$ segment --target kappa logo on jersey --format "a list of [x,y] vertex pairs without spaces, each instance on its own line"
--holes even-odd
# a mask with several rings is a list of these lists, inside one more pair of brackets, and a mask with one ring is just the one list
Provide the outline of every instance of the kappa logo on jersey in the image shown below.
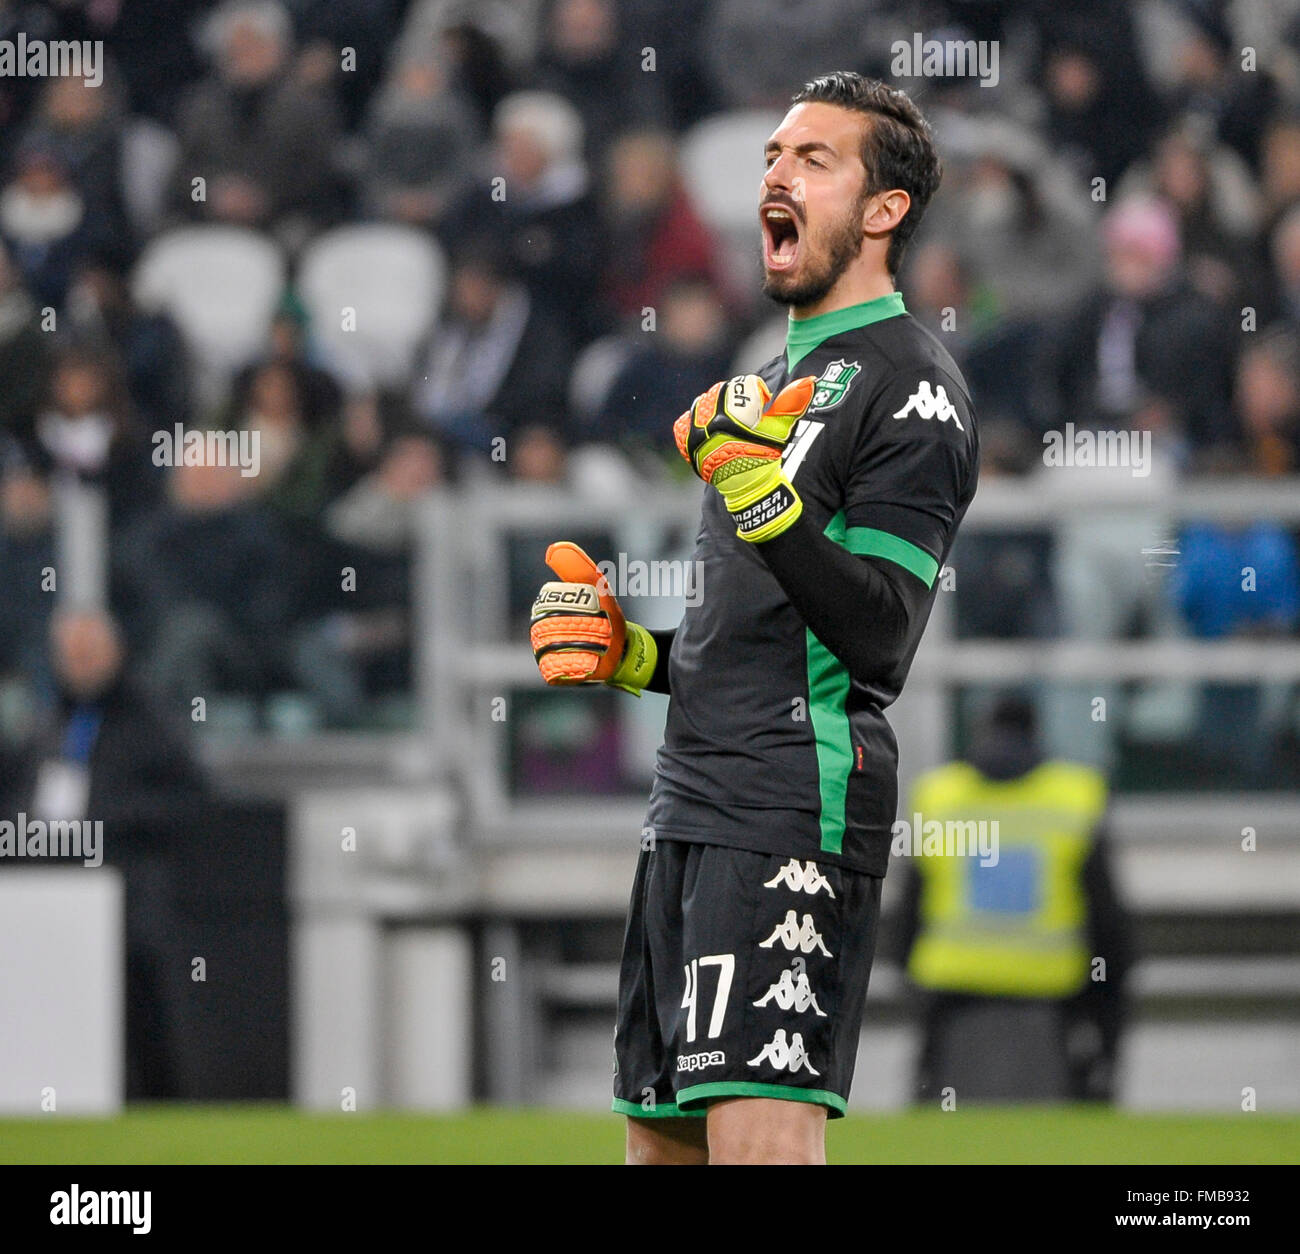
[[921,380],[916,390],[901,409],[892,415],[896,419],[903,419],[914,412],[925,421],[935,418],[942,422],[953,421],[959,430],[965,431],[958,414],[949,399],[942,384],[933,390],[928,380]]
[[811,988],[806,972],[800,971],[796,977],[792,970],[788,969],[782,972],[778,980],[772,984],[762,998],[751,1003],[756,1007],[763,1007],[774,1000],[779,1008],[784,1011],[794,1010],[799,1013],[804,1013],[811,1008],[820,1017],[827,1017],[826,1013],[822,1011]]
[[778,872],[774,878],[764,883],[764,888],[774,888],[784,883],[791,891],[815,895],[824,887],[830,898],[836,899],[832,886],[813,861],[806,861],[801,865],[797,859],[791,858]]
[[763,948],[770,948],[779,940],[787,950],[800,949],[802,953],[806,954],[817,948],[828,958],[833,956],[827,949],[822,938],[816,930],[813,917],[805,912],[801,923],[797,921],[796,912],[791,908],[782,923],[778,924],[769,938],[758,945]]
[[802,1068],[812,1075],[819,1076],[820,1072],[813,1068],[799,1032],[794,1032],[787,1043],[785,1030],[778,1027],[771,1042],[766,1044],[755,1059],[747,1061],[747,1066],[756,1067],[766,1061],[777,1071],[785,1070],[795,1074]]
[[725,1064],[726,1058],[724,1051],[716,1050],[677,1056],[676,1070],[680,1072],[688,1072]]
[[815,382],[813,396],[807,412],[830,409],[839,405],[843,400],[851,383],[861,369],[860,362],[849,363],[842,358],[830,363]]

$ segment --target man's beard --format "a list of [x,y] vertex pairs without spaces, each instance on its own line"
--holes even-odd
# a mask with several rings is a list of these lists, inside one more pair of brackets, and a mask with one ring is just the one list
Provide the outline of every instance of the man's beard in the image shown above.
[[[800,281],[784,273],[765,272],[762,287],[763,294],[781,304],[800,307],[818,302],[830,291],[847,268],[860,253],[864,238],[861,227],[862,210],[866,200],[864,196],[859,198],[843,219],[829,228],[824,261],[820,268],[811,263]],[[804,247],[811,241],[805,238]]]

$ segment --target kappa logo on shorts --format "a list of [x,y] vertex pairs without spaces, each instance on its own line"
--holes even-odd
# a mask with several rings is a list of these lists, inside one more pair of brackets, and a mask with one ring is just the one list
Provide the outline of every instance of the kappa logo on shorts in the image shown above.
[[815,895],[824,887],[830,898],[835,900],[835,894],[829,881],[820,871],[815,862],[808,860],[801,865],[797,859],[791,858],[778,872],[774,878],[764,883],[764,888],[775,888],[784,883],[792,891]]
[[676,1071],[681,1072],[689,1072],[725,1064],[726,1058],[724,1051],[717,1050],[700,1052],[688,1055],[678,1055],[676,1062]]
[[755,1007],[764,1007],[774,1000],[779,1008],[784,1011],[794,1010],[799,1013],[804,1013],[811,1008],[820,1017],[827,1017],[826,1013],[822,1011],[811,988],[807,974],[801,970],[796,977],[790,968],[782,972],[778,980],[772,984],[762,998],[752,1003]]
[[759,947],[770,948],[779,940],[787,950],[799,949],[806,954],[817,948],[825,956],[829,958],[833,956],[826,947],[822,938],[816,930],[814,920],[810,914],[804,913],[801,924],[797,919],[794,909],[788,911],[785,920],[775,928],[770,936],[764,942],[760,942]]
[[771,1042],[766,1044],[755,1059],[748,1060],[747,1065],[753,1067],[759,1066],[765,1061],[777,1071],[784,1070],[794,1074],[803,1068],[812,1075],[819,1076],[820,1072],[813,1068],[799,1032],[794,1032],[787,1043],[785,1029],[777,1029]]

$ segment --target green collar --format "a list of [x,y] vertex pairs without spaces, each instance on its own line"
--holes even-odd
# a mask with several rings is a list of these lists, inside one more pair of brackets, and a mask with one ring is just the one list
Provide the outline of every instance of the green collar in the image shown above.
[[786,353],[789,371],[793,371],[795,364],[824,341],[836,335],[905,313],[902,293],[895,291],[879,298],[804,319],[789,317],[786,341]]

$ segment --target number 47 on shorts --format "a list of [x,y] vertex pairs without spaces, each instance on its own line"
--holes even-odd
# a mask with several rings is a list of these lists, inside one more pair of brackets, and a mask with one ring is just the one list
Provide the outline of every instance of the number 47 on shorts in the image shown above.
[[716,966],[719,970],[707,1035],[707,1039],[715,1039],[721,1034],[735,968],[734,953],[708,955],[694,960],[685,966],[685,989],[681,1007],[688,1010],[686,1033],[687,1043],[695,1042],[697,1033],[696,1020],[701,970]]

